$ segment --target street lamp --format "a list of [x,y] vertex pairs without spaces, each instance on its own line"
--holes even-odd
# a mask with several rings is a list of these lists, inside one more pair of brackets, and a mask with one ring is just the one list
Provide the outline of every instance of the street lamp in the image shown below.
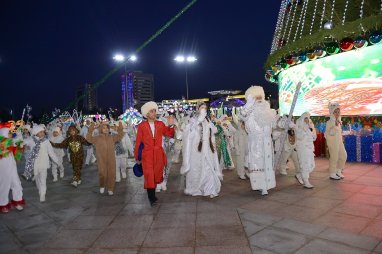
[[125,84],[125,91],[127,92],[128,98],[131,98],[132,105],[129,104],[129,100],[127,100],[127,105],[123,105],[123,110],[134,106],[133,99],[133,93],[132,88],[129,88],[127,84],[128,80],[127,73],[127,63],[128,61],[135,62],[137,61],[137,57],[134,55],[130,55],[126,60],[126,57],[122,54],[115,54],[113,58],[116,62],[123,63],[124,63]]
[[186,57],[182,55],[179,55],[175,57],[174,60],[175,61],[179,63],[184,63],[185,65],[186,83],[186,98],[188,101],[189,97],[188,81],[188,77],[187,68],[188,64],[189,64],[193,63],[197,61],[197,58],[194,56],[188,56]]

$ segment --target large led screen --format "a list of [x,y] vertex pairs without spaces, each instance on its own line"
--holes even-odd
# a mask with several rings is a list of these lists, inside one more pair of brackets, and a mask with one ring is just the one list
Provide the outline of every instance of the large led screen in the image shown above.
[[301,81],[302,85],[294,111],[294,115],[298,116],[307,111],[316,116],[329,115],[328,108],[328,104],[331,100],[341,103],[341,111],[342,115],[375,115],[382,114],[382,44],[379,44],[326,57],[313,61],[300,64],[283,71],[279,75],[279,100],[280,110],[282,114],[288,114],[291,106],[297,83]]

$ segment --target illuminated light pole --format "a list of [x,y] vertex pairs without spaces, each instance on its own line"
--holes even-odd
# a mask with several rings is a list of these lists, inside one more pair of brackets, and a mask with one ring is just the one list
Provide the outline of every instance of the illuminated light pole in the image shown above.
[[178,63],[185,64],[185,68],[186,82],[186,97],[187,101],[189,98],[189,94],[188,79],[188,75],[187,68],[188,64],[191,64],[197,61],[197,58],[194,56],[187,56],[187,57],[180,55],[179,55],[174,58],[174,60]]

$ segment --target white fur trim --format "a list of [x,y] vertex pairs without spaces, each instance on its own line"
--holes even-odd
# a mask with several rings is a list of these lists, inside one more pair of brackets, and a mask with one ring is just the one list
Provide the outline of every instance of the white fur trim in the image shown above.
[[45,131],[45,127],[42,125],[36,125],[32,128],[31,133],[33,135],[37,135],[39,132],[44,131]]
[[259,86],[252,86],[246,90],[245,95],[246,100],[248,100],[248,96],[251,95],[252,95],[254,99],[259,96],[261,96],[263,100],[265,99],[265,95],[263,87]]
[[147,117],[148,112],[153,109],[156,109],[157,113],[158,111],[158,106],[155,102],[151,101],[146,103],[141,107],[142,116]]

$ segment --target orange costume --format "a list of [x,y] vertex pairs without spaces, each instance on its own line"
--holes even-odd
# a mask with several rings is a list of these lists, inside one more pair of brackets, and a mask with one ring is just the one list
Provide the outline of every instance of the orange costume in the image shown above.
[[142,165],[144,177],[144,189],[153,189],[157,187],[155,186],[163,181],[163,170],[167,163],[166,155],[162,145],[163,136],[172,137],[174,136],[175,132],[174,128],[166,126],[163,122],[159,121],[154,121],[155,131],[155,135],[153,136],[150,125],[148,121],[145,121],[138,125],[138,128],[135,147],[135,159],[138,160],[138,149],[141,142],[143,142],[144,146],[142,153]]

